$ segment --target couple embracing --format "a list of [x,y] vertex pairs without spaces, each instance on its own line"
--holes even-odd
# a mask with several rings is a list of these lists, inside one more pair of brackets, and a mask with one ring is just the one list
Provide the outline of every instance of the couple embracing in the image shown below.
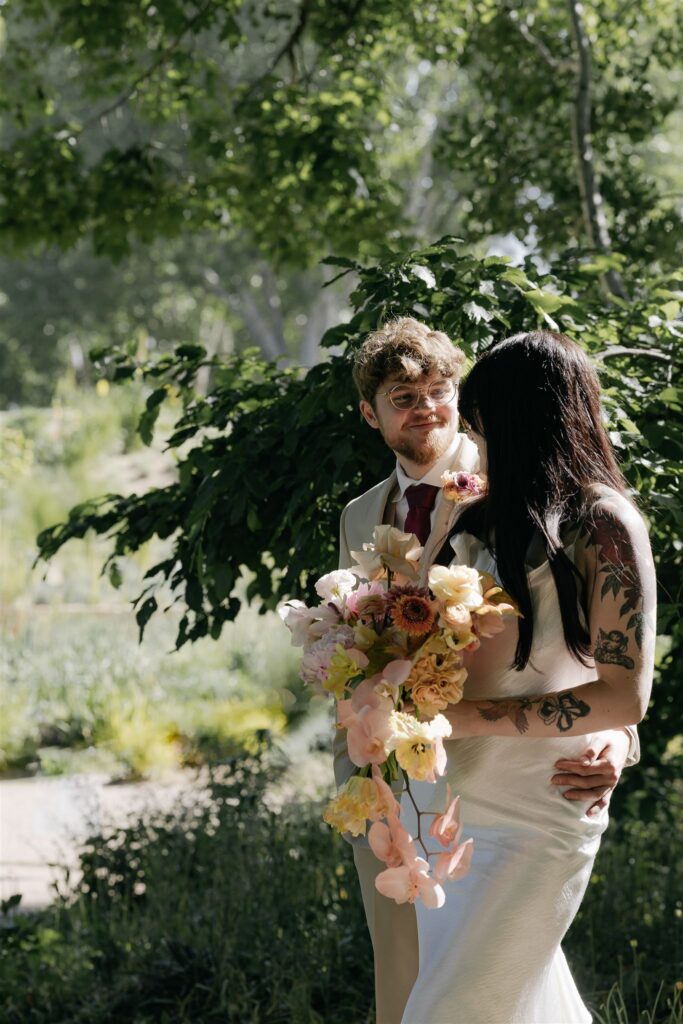
[[[522,612],[471,655],[463,699],[444,713],[452,726],[446,778],[414,786],[418,804],[426,811],[442,806],[447,782],[460,795],[463,820],[475,846],[471,866],[442,910],[432,911],[415,902],[396,903],[377,892],[374,880],[384,867],[362,836],[352,842],[374,952],[377,1024],[587,1024],[590,1020],[559,946],[580,905],[607,820],[609,796],[624,766],[638,760],[637,724],[647,709],[653,671],[655,579],[646,527],[628,494],[602,423],[598,378],[584,350],[564,335],[541,330],[500,341],[484,352],[460,387],[464,356],[445,335],[405,316],[369,336],[357,352],[353,370],[363,417],[397,456],[395,472],[344,508],[340,526],[340,568],[347,568],[379,523],[419,536],[423,586],[431,563],[458,563],[493,575]],[[485,494],[455,505],[443,494],[442,475],[448,471],[485,474]],[[335,740],[335,777],[340,786],[354,771],[341,729]],[[401,815],[410,832],[411,806],[404,806]]]

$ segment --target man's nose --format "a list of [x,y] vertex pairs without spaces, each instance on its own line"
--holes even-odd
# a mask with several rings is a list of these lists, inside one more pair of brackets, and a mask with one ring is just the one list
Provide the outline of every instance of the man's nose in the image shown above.
[[418,408],[424,405],[428,405],[432,407],[432,408],[436,408],[437,402],[432,395],[425,391],[418,392],[417,406]]

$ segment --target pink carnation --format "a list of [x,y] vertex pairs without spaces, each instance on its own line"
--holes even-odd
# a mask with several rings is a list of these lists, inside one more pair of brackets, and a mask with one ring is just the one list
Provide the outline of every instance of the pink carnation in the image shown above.
[[345,650],[354,647],[354,633],[350,626],[340,625],[332,628],[323,636],[309,645],[305,649],[300,672],[300,676],[303,681],[314,685],[321,684],[326,680],[331,660],[336,650],[337,645],[341,645]]
[[[346,595],[343,613],[345,620],[352,616],[357,618],[361,616],[362,610],[362,603],[370,596],[383,598],[385,591],[382,582],[362,582],[355,590]],[[361,603],[361,608],[359,611],[359,603]]]

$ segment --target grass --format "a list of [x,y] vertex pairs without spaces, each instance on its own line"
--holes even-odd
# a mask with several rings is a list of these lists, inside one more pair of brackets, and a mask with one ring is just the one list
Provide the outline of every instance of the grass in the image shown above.
[[[75,886],[66,879],[53,906],[36,915],[9,915],[0,938],[0,1017],[9,1024],[218,1024],[368,1024],[372,1019],[372,960],[350,848],[320,823],[320,805],[298,801],[282,807],[266,797],[283,770],[276,762],[251,756],[213,769],[206,801],[189,800],[169,813],[149,816],[127,826],[92,836],[81,853],[82,878]],[[683,1024],[683,1010],[676,984],[677,902],[681,879],[681,825],[665,829],[661,821],[642,828],[630,821],[609,830],[580,914],[564,945],[583,993],[594,1010],[596,1024]]]

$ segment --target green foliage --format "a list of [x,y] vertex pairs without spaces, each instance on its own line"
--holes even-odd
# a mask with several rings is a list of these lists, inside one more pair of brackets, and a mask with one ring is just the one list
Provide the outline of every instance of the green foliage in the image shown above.
[[320,821],[318,808],[295,805],[279,813],[262,800],[267,785],[276,780],[277,769],[264,773],[257,762],[242,761],[215,773],[205,799],[194,797],[169,815],[158,815],[123,828],[92,836],[80,856],[81,880],[62,902],[35,919],[14,918],[13,928],[3,930],[0,959],[3,1018],[9,1024],[53,1024],[58,1021],[93,1024],[126,1020],[138,1024],[161,1020],[195,1024],[256,1021],[307,1024],[363,1024],[371,1002],[372,957],[349,848]]
[[7,623],[2,638],[6,667],[3,683],[3,713],[0,717],[0,771],[19,770],[53,775],[76,771],[100,770],[117,778],[141,778],[167,768],[202,765],[253,748],[259,737],[278,736],[305,713],[309,699],[296,675],[298,659],[276,617],[264,619],[248,608],[216,644],[208,640],[180,653],[169,654],[175,626],[170,615],[153,623],[144,645],[138,649],[131,615],[123,605],[119,614],[71,613],[34,610],[26,620],[19,612]]
[[[530,3],[513,1],[489,6],[490,17],[484,16],[482,3],[469,23],[459,63],[464,94],[443,117],[443,127],[436,140],[436,157],[465,189],[468,200],[460,230],[468,240],[510,231],[519,237],[528,231],[538,236],[542,251],[553,254],[572,242],[587,240],[582,228],[576,228],[579,193],[575,146],[567,119],[577,91],[577,57],[569,26],[567,3]],[[680,3],[630,4],[626,8],[616,0],[596,0],[582,9],[591,48],[592,145],[614,247],[633,266],[676,267],[683,241],[677,192],[669,192],[653,172],[651,140],[653,124],[663,126],[680,105],[681,62]]]
[[[257,3],[178,0],[156,7],[143,0],[117,5],[66,0],[19,0],[6,13],[7,48],[0,83],[3,124],[0,233],[17,252],[47,243],[66,248],[87,236],[98,252],[123,257],[135,239],[170,238],[208,228],[230,239],[243,230],[274,262],[306,265],[325,250],[354,254],[360,241],[402,236],[406,242],[458,230],[471,240],[509,232],[534,239],[543,253],[554,255],[572,240],[587,241],[586,225],[581,223],[576,153],[568,113],[576,97],[578,65],[566,2],[462,0],[350,3],[315,0]],[[677,266],[682,249],[678,172],[667,171],[667,140],[681,91],[680,0],[622,4],[617,0],[597,0],[582,11],[592,53],[592,141],[617,248],[639,265]]]
[[[95,1024],[173,1022],[180,1024],[280,1024],[365,1024],[372,1019],[372,955],[350,847],[320,821],[320,806],[308,803],[277,807],[271,797],[283,770],[271,757],[236,761],[213,772],[206,793],[196,792],[168,813],[155,813],[122,827],[91,835],[80,855],[80,879],[62,884],[59,899],[51,908],[31,916],[8,916],[0,933],[0,1008],[6,1024]],[[579,917],[567,937],[566,949],[581,988],[601,1024],[681,1024],[680,994],[675,993],[680,916],[681,816],[672,831],[661,817],[647,827],[636,822],[608,830]]]
[[[319,334],[305,296],[319,291],[315,261],[328,251],[356,258],[364,244],[420,245],[444,233],[462,235],[470,248],[520,243],[554,261],[567,244],[585,244],[589,236],[579,197],[577,152],[569,116],[577,94],[578,63],[566,0],[494,3],[471,0],[347,3],[323,0],[202,3],[179,0],[161,7],[139,0],[115,6],[71,0],[19,0],[3,8],[5,51],[0,70],[0,232],[7,258],[0,267],[0,402],[49,400],[56,370],[71,361],[81,382],[92,378],[78,355],[93,344],[136,342],[149,337],[158,350],[170,342],[207,338],[210,352],[216,350],[212,325],[222,318],[236,349],[257,344],[269,358],[286,353],[309,366],[316,359]],[[591,106],[592,152],[613,248],[643,275],[678,267],[683,259],[681,216],[681,0],[622,3],[618,0],[599,0],[582,8],[592,56]],[[251,281],[268,275],[278,272],[277,289],[252,287]],[[301,331],[301,296],[309,326]]]

